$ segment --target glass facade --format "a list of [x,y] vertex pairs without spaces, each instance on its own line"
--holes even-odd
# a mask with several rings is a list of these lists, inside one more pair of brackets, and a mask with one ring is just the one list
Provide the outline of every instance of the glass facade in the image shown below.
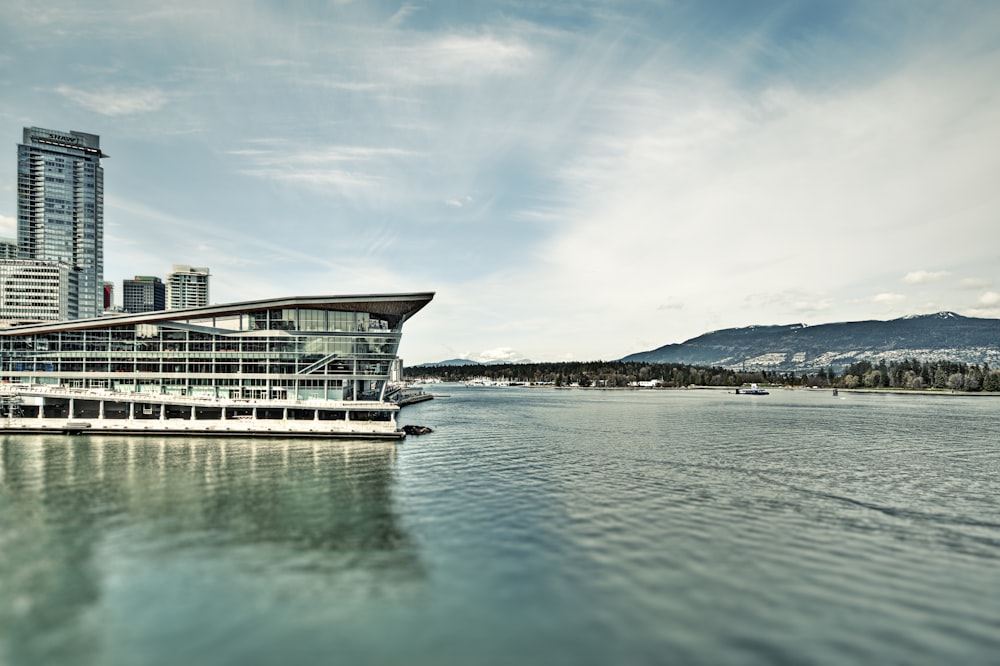
[[137,313],[166,310],[165,286],[159,278],[154,276],[135,276],[134,280],[124,280],[122,289],[123,305],[123,311],[130,313]]
[[381,400],[399,346],[402,322],[432,299],[432,293],[407,296],[375,296],[366,301],[353,298],[317,297],[302,303],[278,300],[129,316],[112,316],[85,322],[38,325],[0,331],[0,377],[2,381],[126,392],[264,400]]
[[18,245],[21,258],[68,263],[78,270],[76,301],[80,318],[98,317],[103,311],[103,171],[99,159],[106,157],[100,150],[98,136],[79,132],[66,133],[38,128],[25,128],[23,143],[18,145]]

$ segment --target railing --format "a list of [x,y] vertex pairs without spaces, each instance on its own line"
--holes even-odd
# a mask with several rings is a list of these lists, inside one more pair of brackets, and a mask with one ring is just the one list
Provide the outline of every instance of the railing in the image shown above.
[[9,396],[25,394],[43,394],[55,397],[68,397],[98,400],[102,399],[120,402],[126,401],[211,406],[258,406],[262,405],[296,407],[308,406],[358,410],[393,410],[395,405],[375,400],[359,400],[355,401],[333,400],[318,398],[297,399],[241,398],[226,398],[210,396],[189,396],[159,393],[133,392],[121,392],[103,388],[82,388],[40,385],[10,384],[0,384],[0,396]]

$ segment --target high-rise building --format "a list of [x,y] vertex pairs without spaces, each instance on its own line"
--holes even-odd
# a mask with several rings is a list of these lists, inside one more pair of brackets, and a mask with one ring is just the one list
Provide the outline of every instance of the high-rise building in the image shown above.
[[13,259],[18,258],[19,252],[16,239],[6,238],[0,238],[0,260],[7,259]]
[[51,321],[61,321],[78,318],[78,309],[76,299],[78,273],[68,263],[25,259],[6,259],[0,262],[0,326],[4,326]]
[[123,280],[122,298],[123,310],[129,313],[139,313],[166,310],[165,286],[159,277],[151,276],[135,276],[134,280]]
[[100,139],[97,135],[73,131],[67,133],[32,127],[23,130],[23,143],[18,145],[17,239],[21,258],[26,259],[67,263],[78,272],[75,295],[80,318],[98,317],[103,313],[103,170],[99,161],[108,156],[100,151]]
[[183,309],[207,306],[209,302],[209,269],[205,267],[194,267],[187,265],[172,265],[172,271],[167,277],[167,304],[169,309]]

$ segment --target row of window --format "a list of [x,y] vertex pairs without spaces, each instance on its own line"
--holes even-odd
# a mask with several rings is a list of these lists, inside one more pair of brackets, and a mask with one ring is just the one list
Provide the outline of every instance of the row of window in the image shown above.
[[[120,362],[94,361],[80,362],[65,360],[49,362],[27,362],[12,360],[3,360],[0,364],[0,372],[9,373],[43,372],[106,373],[173,374],[198,375],[294,375],[308,366],[302,363],[274,361],[267,363],[203,363],[170,361],[134,362]],[[319,376],[385,377],[389,371],[389,363],[360,362],[355,364],[342,364],[332,363],[324,367]]]

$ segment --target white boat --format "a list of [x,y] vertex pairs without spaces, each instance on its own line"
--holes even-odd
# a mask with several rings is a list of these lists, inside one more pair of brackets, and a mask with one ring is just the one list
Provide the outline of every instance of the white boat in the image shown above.
[[757,383],[752,383],[749,389],[743,388],[744,389],[738,388],[735,391],[736,394],[754,395],[767,395],[770,393],[766,390],[758,387]]

